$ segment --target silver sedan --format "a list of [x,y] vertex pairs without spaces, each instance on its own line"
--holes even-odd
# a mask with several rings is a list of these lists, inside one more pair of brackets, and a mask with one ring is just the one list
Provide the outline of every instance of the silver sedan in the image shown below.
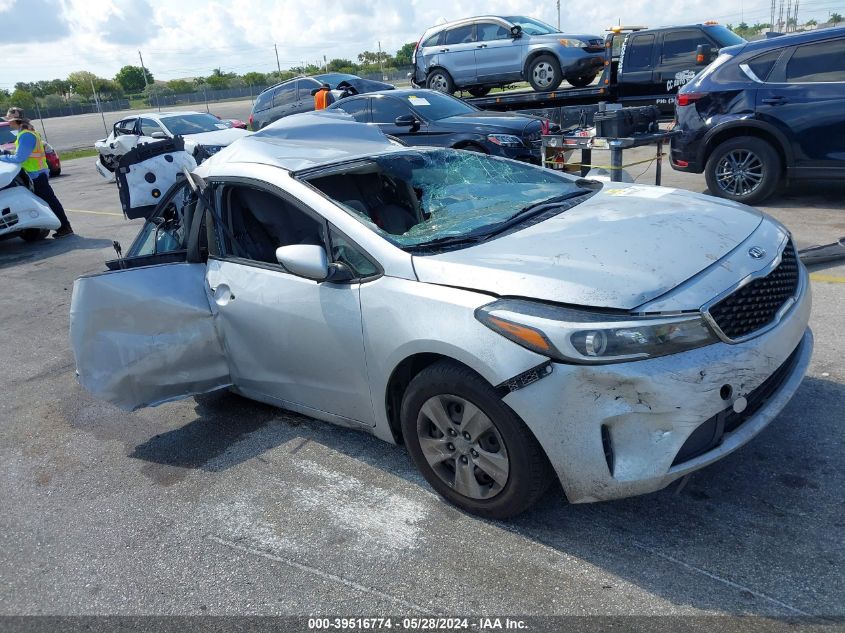
[[129,410],[221,388],[334,423],[365,430],[391,443],[405,442],[414,463],[437,492],[466,511],[492,518],[510,517],[527,509],[557,480],[572,503],[606,500],[651,492],[734,451],[760,432],[785,406],[803,377],[812,349],[809,285],[787,230],[771,218],[739,204],[671,189],[583,180],[516,162],[463,151],[398,147],[373,128],[333,113],[289,117],[219,152],[166,193],[123,258],[109,263],[109,271],[76,280],[71,307],[71,335],[80,382],[96,395]]

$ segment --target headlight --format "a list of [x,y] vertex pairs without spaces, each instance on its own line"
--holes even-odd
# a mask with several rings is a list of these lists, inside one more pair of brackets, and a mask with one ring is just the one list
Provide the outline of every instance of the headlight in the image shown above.
[[588,46],[587,43],[577,39],[569,38],[564,39],[560,39],[559,42],[562,46],[567,47],[575,47],[582,48]]
[[492,330],[530,350],[559,361],[574,363],[601,364],[639,360],[672,354],[708,345],[718,341],[700,314],[665,317],[643,317],[595,312],[514,299],[503,299],[478,308],[475,313],[477,319]]
[[497,145],[509,147],[517,147],[523,145],[522,140],[518,137],[514,135],[504,134],[491,134],[486,137],[489,141]]

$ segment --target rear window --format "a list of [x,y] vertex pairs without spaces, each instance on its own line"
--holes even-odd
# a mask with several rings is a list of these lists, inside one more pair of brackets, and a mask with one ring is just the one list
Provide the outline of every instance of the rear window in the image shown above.
[[429,47],[438,45],[441,37],[444,33],[444,31],[440,31],[440,32],[433,35],[426,39],[421,45],[423,47]]
[[760,81],[766,81],[781,53],[783,49],[778,49],[757,56],[747,62],[748,67]]
[[786,69],[786,82],[796,83],[845,82],[845,39],[839,39],[799,46],[788,62]]
[[273,90],[268,90],[258,95],[256,100],[254,106],[253,110],[256,112],[261,111],[268,109],[272,106],[273,94]]

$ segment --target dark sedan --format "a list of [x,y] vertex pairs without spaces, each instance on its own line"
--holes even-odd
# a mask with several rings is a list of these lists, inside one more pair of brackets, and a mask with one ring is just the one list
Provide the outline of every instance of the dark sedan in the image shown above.
[[384,91],[346,98],[333,104],[329,109],[344,111],[360,122],[378,125],[384,133],[399,138],[407,144],[446,147],[471,150],[539,164],[540,156],[541,135],[549,123],[538,117],[520,114],[482,111],[454,97],[431,89]]

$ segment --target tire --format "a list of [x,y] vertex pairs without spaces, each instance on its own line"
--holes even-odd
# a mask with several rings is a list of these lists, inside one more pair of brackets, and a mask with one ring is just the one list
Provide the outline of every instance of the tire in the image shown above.
[[710,192],[716,196],[747,204],[757,204],[771,195],[778,186],[782,171],[780,157],[770,143],[757,137],[744,136],[731,139],[720,144],[710,154],[705,167],[705,177]]
[[490,385],[473,371],[452,361],[439,361],[420,372],[409,384],[402,401],[401,420],[404,439],[413,462],[432,487],[449,502],[472,514],[491,519],[506,519],[524,512],[542,496],[553,480],[553,472],[541,447],[525,425],[501,399]]
[[474,88],[470,88],[468,91],[473,97],[484,97],[490,92],[491,88],[487,87],[478,87]]
[[54,171],[50,171],[49,176],[52,178],[57,177],[61,175],[61,168],[58,169]]
[[449,73],[445,70],[441,68],[434,68],[428,75],[426,81],[426,86],[427,88],[448,94],[453,94],[455,90],[454,82]]
[[49,230],[43,229],[26,229],[20,232],[19,237],[23,240],[27,242],[34,242],[44,240],[49,234]]
[[577,77],[571,77],[567,76],[566,81],[571,85],[578,88],[585,87],[591,84],[596,78],[597,74],[594,74]]
[[563,79],[562,74],[558,60],[552,55],[545,54],[537,57],[530,62],[527,68],[527,79],[534,90],[540,92],[551,91],[557,89]]

